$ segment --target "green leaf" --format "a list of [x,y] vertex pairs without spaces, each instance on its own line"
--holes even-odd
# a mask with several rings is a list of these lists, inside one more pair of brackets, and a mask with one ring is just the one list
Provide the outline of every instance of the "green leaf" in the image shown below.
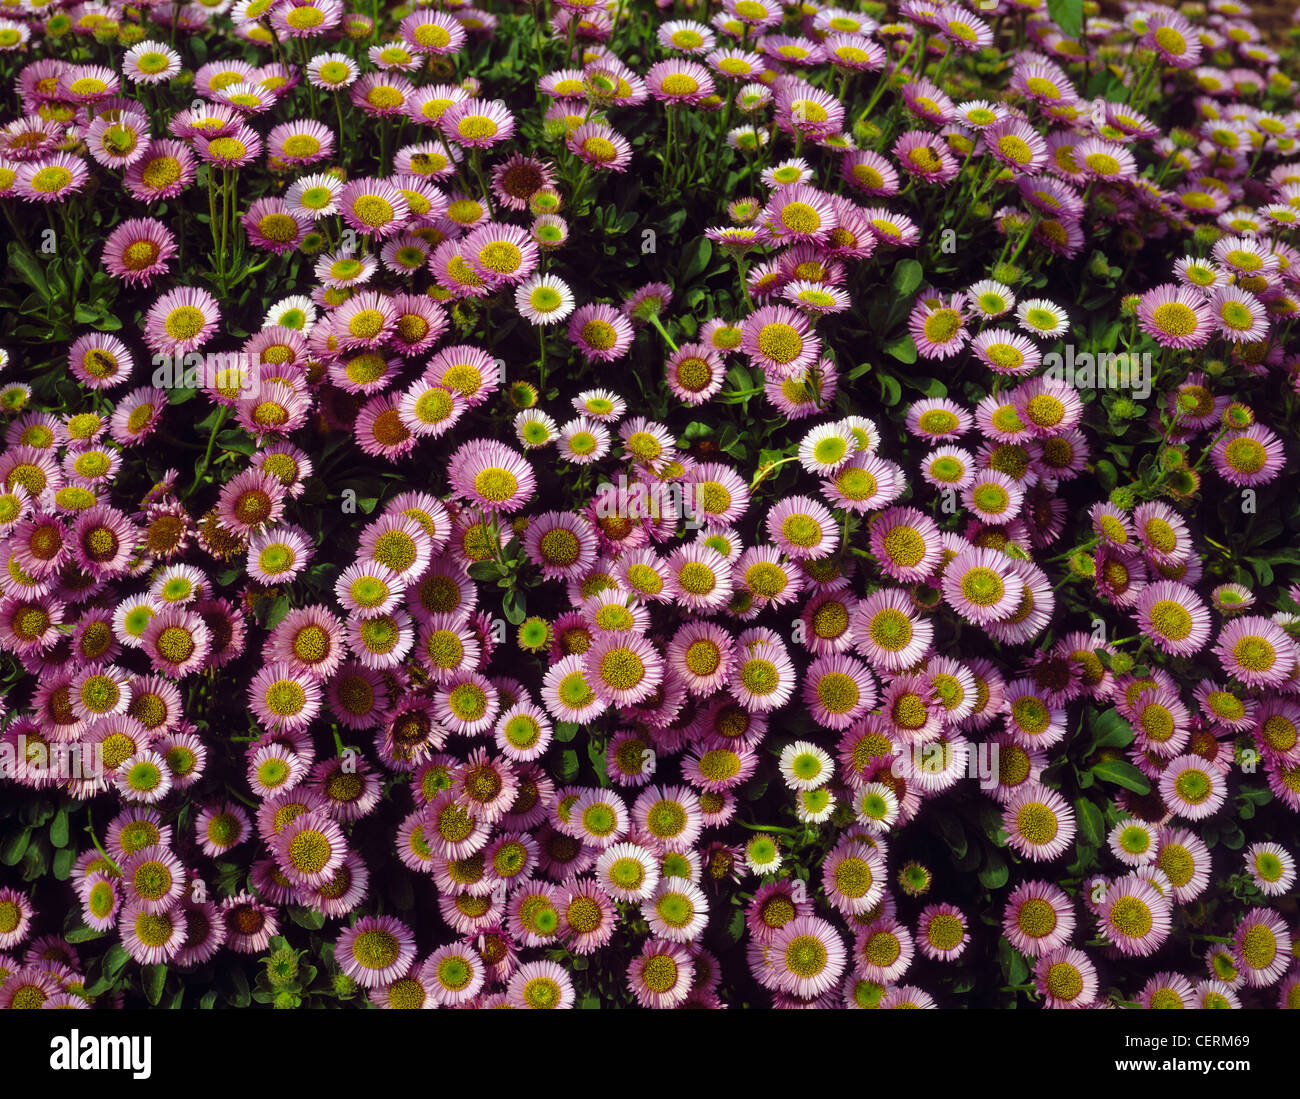
[[745,912],[743,908],[737,907],[729,922],[726,934],[729,942],[733,944],[738,943],[744,931],[745,925]]
[[167,974],[167,964],[160,963],[143,967],[142,974],[142,984],[146,997],[151,1005],[157,1006],[161,999]]
[[292,607],[288,595],[281,595],[274,600],[267,614],[267,628],[272,629],[280,623],[287,615]]
[[297,925],[310,930],[320,930],[324,925],[325,918],[323,913],[316,909],[297,906],[292,906],[289,911],[290,919]]
[[111,982],[119,975],[126,966],[129,960],[129,955],[123,946],[119,943],[113,943],[105,953],[102,970],[104,978]]
[[217,438],[217,443],[223,450],[251,457],[256,451],[256,445],[253,439],[246,433],[239,429],[230,429],[220,433]]
[[503,610],[506,620],[511,624],[516,626],[522,623],[527,616],[526,607],[526,598],[522,593],[514,591],[507,591],[503,598]]
[[83,925],[70,930],[63,936],[66,941],[73,944],[93,941],[105,937],[107,932],[95,930]]
[[1133,765],[1121,760],[1105,760],[1092,767],[1092,773],[1099,779],[1116,784],[1139,794],[1147,794],[1150,790],[1150,783],[1142,773]]
[[914,364],[918,357],[916,346],[913,338],[910,333],[889,343],[884,346],[884,351],[892,357],[907,365]]
[[236,1007],[247,1007],[251,1001],[251,994],[246,976],[242,969],[234,968],[229,971],[235,994],[234,1001]]
[[67,811],[61,808],[56,815],[50,827],[49,835],[50,841],[57,848],[67,847],[69,835]]
[[920,286],[924,277],[924,271],[920,263],[911,259],[905,259],[896,265],[893,272],[892,285],[897,294],[901,297],[910,297]]
[[26,828],[14,835],[0,852],[0,862],[7,866],[14,866],[20,862],[27,850],[32,832]]
[[936,824],[945,841],[952,851],[955,857],[959,859],[966,854],[968,843],[964,830],[959,820],[946,814],[936,816]]
[[578,754],[574,750],[566,750],[561,753],[560,774],[562,781],[569,782],[576,778],[579,768]]
[[1100,847],[1104,841],[1106,833],[1104,817],[1100,809],[1089,798],[1081,797],[1075,800],[1075,806],[1079,822],[1080,830],[1085,838],[1094,845]]
[[1015,985],[1022,984],[1026,981],[1029,975],[1029,967],[1023,955],[1012,947],[1012,956],[1009,968],[1008,978],[1010,983]]
[[578,724],[570,722],[557,722],[555,730],[555,740],[562,742],[568,742],[573,740],[577,734],[578,730]]
[[882,391],[882,403],[888,406],[896,405],[902,398],[901,386],[897,379],[890,375],[881,373],[877,375]]
[[1067,38],[1076,39],[1082,34],[1083,23],[1083,0],[1047,0],[1048,15]]
[[981,883],[989,890],[999,889],[1006,884],[1009,878],[1009,869],[1005,861],[1000,854],[990,852],[985,865],[979,872],[978,876]]
[[607,766],[604,748],[601,742],[591,737],[588,741],[587,748],[588,752],[588,758],[594,771],[601,780],[602,786],[608,782]]
[[74,858],[74,850],[68,846],[56,851],[53,857],[51,871],[56,880],[65,881],[69,879]]
[[1094,724],[1094,729],[1098,734],[1095,747],[1126,747],[1134,741],[1135,735],[1131,725],[1112,708],[1103,712]]
[[15,269],[26,283],[30,286],[44,299],[48,301],[51,297],[49,287],[44,273],[36,261],[14,241],[9,248],[9,262]]
[[688,248],[685,262],[682,271],[682,282],[689,282],[704,272],[712,257],[712,242],[706,237],[701,236]]

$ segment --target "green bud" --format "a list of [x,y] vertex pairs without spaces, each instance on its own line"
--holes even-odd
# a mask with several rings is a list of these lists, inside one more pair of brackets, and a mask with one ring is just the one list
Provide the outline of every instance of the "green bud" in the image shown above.
[[1237,430],[1243,430],[1253,425],[1255,421],[1253,410],[1246,404],[1234,401],[1225,407],[1222,414],[1222,421],[1225,427]]
[[510,402],[515,408],[523,410],[535,407],[540,397],[535,386],[527,382],[515,382],[509,389],[508,394]]
[[553,118],[545,121],[543,128],[544,134],[546,138],[553,141],[565,137],[568,132],[568,124],[563,118]]
[[1133,420],[1142,414],[1142,410],[1132,399],[1125,397],[1118,397],[1111,406],[1111,414],[1114,419]]
[[1184,467],[1170,471],[1166,484],[1169,495],[1176,499],[1183,499],[1193,496],[1200,488],[1200,475],[1195,471]]
[[1116,487],[1109,495],[1109,501],[1113,506],[1126,510],[1132,509],[1136,503],[1136,496],[1131,487]]
[[997,265],[994,269],[992,275],[992,279],[1013,287],[1020,282],[1024,274],[1023,269],[1013,264],[1004,262]]
[[1077,576],[1088,579],[1095,577],[1096,573],[1096,567],[1095,558],[1089,553],[1085,551],[1077,551],[1070,556],[1068,563],[1070,571]]
[[870,145],[876,143],[884,132],[879,125],[870,121],[863,121],[854,126],[854,135],[861,145]]
[[1118,674],[1122,675],[1132,670],[1134,666],[1134,661],[1132,657],[1125,653],[1121,652],[1116,652],[1110,655],[1110,662],[1111,670]]
[[1224,235],[1222,230],[1215,225],[1207,223],[1196,225],[1193,234],[1194,243],[1202,247],[1212,247]]
[[295,981],[299,972],[298,956],[296,951],[284,946],[270,952],[264,960],[267,979],[272,985],[277,987],[287,985]]
[[540,617],[534,616],[525,619],[519,626],[517,638],[518,645],[522,650],[530,652],[539,652],[549,645],[551,638],[551,629],[546,620]]
[[886,991],[884,985],[864,979],[857,979],[853,985],[853,998],[861,1009],[873,1009],[877,1008]]
[[929,892],[933,879],[931,871],[921,863],[909,860],[899,871],[898,878],[900,887],[908,896],[917,897],[924,895]]

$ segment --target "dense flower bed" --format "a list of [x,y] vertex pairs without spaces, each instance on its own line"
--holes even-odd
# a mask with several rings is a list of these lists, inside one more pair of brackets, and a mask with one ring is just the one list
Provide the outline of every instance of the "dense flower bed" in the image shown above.
[[385,4],[300,0],[54,3],[0,7],[0,204],[8,220],[7,282],[0,294],[0,684],[0,1006],[807,1006],[1300,1006],[1295,855],[1300,839],[1300,507],[1295,496],[1300,129],[1294,47],[1262,37],[1239,0],[1099,9],[1075,0],[828,5],[771,0]]

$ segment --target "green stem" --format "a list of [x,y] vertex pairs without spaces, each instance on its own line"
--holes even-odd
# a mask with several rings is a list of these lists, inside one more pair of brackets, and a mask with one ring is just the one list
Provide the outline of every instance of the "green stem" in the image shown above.
[[224,424],[229,412],[228,406],[221,405],[215,422],[211,431],[204,457],[196,472],[194,481],[186,495],[187,499],[196,491],[210,465],[218,434]]
[[750,491],[752,493],[762,481],[766,479],[779,467],[790,462],[798,460],[798,455],[796,454],[781,459],[759,469],[752,481],[751,480]]
[[89,810],[87,812],[87,824],[86,829],[92,841],[93,846],[108,863],[116,870],[120,873],[120,866],[106,851],[99,839],[96,833],[92,816]]
[[1035,213],[1030,225],[1024,234],[1019,243],[1009,262],[1013,265],[1015,264],[1032,235],[1035,228],[1041,219],[1041,215]]
[[546,371],[547,348],[546,331],[545,325],[538,325],[539,345],[540,352],[539,363],[539,393],[544,400],[545,397]]
[[736,259],[738,264],[741,287],[747,310],[752,313],[755,309],[747,284],[747,279],[748,263],[742,254],[737,254]]
[[214,188],[216,167],[208,165],[208,183],[209,221],[213,244],[213,256],[217,277],[222,279],[223,271],[223,261],[220,249],[220,232],[216,215],[215,192]]
[[678,352],[678,347],[663,326],[657,314],[650,314],[650,320],[654,327],[657,329],[674,353]]
[[796,830],[777,826],[751,824],[744,821],[737,821],[741,826],[754,831],[781,834],[795,836],[799,834]]

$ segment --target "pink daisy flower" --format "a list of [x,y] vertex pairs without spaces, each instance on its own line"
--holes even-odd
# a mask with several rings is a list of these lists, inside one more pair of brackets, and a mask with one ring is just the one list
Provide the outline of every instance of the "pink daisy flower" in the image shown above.
[[945,185],[957,176],[959,168],[958,163],[949,151],[946,142],[932,133],[917,130],[906,132],[897,138],[892,147],[892,152],[907,173],[925,182]]
[[1107,888],[1097,912],[1099,933],[1122,954],[1133,956],[1149,956],[1167,940],[1172,927],[1172,910],[1169,900],[1149,882],[1129,874]]
[[1289,679],[1297,659],[1296,643],[1278,624],[1261,616],[1247,615],[1227,622],[1220,631],[1214,651],[1227,675],[1232,676],[1253,687],[1278,687]]
[[941,557],[942,547],[939,528],[930,518],[914,508],[893,507],[877,516],[870,527],[870,548],[879,565],[887,574],[904,583],[922,582],[933,572]]
[[1231,483],[1240,486],[1250,486],[1271,483],[1285,466],[1285,452],[1280,438],[1268,428],[1260,424],[1254,424],[1245,430],[1224,434],[1211,449],[1211,461],[1219,475]]
[[815,659],[805,672],[802,687],[803,699],[815,721],[826,728],[835,729],[847,728],[860,716],[875,705],[877,697],[876,683],[869,670],[860,662],[844,654],[829,654]]
[[407,974],[414,963],[416,950],[414,936],[408,927],[391,916],[365,916],[341,933],[335,944],[335,959],[344,972],[364,988],[374,988],[389,984]]
[[1197,755],[1181,755],[1170,761],[1160,775],[1159,782],[1160,795],[1169,811],[1176,816],[1189,820],[1199,820],[1212,815],[1223,805],[1227,795],[1226,781],[1219,770]]
[[48,157],[18,164],[15,177],[15,189],[18,196],[26,201],[46,203],[63,201],[82,189],[89,178],[89,172],[83,159],[66,153],[56,153]]
[[839,546],[839,529],[832,514],[825,506],[806,496],[794,496],[778,502],[769,512],[765,521],[766,534],[782,552],[794,559],[816,559],[828,556]]
[[569,132],[565,139],[566,148],[585,162],[596,167],[619,173],[626,171],[631,162],[632,152],[630,143],[610,127],[600,122],[585,122]]
[[249,706],[256,718],[266,727],[277,730],[293,730],[303,728],[319,713],[322,698],[320,686],[314,678],[295,670],[289,662],[275,661],[264,667],[254,675],[248,690]]
[[633,337],[632,325],[628,318],[608,304],[600,303],[591,303],[576,310],[570,319],[567,330],[568,337],[587,361],[602,362],[614,361],[623,358],[630,347]]
[[473,506],[489,512],[511,513],[523,507],[533,495],[537,484],[532,469],[525,457],[502,444],[491,441],[474,441],[463,445],[454,452],[448,463],[448,477],[454,491]]
[[1069,848],[1075,838],[1076,824],[1074,811],[1059,793],[1038,784],[1020,789],[1008,802],[1003,815],[1003,825],[1012,848],[1024,857],[1036,861],[1057,859]]
[[1034,981],[1048,1008],[1087,1008],[1093,1006],[1096,998],[1098,983],[1095,967],[1084,952],[1063,945],[1041,955],[1034,969]]
[[1182,656],[1190,656],[1204,647],[1210,636],[1211,623],[1208,609],[1192,588],[1184,584],[1163,580],[1144,586],[1137,600],[1136,609],[1139,630],[1161,650]]
[[252,203],[241,220],[251,244],[280,256],[295,249],[309,228],[310,223],[306,217],[291,210],[284,200],[276,196],[267,196]]
[[221,317],[216,299],[207,291],[200,288],[182,287],[165,293],[151,305],[146,313],[144,339],[149,348],[155,352],[177,355],[195,350],[210,340],[216,333]]
[[1142,294],[1138,308],[1138,318],[1141,329],[1163,346],[1184,349],[1194,349],[1204,346],[1213,334],[1213,314],[1203,294],[1193,288],[1174,284],[1164,284]]
[[791,378],[812,365],[820,353],[821,345],[802,313],[785,305],[763,306],[744,320],[742,328],[742,349],[756,366],[769,370],[784,378]]
[[965,318],[958,301],[946,302],[941,298],[920,298],[909,315],[909,329],[919,354],[928,359],[943,359],[959,353],[969,341],[970,333],[965,327]]

